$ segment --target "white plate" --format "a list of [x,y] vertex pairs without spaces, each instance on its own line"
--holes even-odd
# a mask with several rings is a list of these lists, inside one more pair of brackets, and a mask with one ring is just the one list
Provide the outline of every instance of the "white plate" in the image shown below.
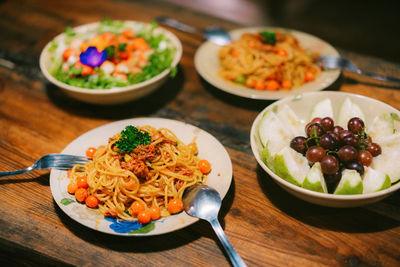
[[[282,99],[270,105],[258,114],[252,125],[250,136],[251,146],[254,156],[259,164],[269,175],[276,183],[288,192],[299,198],[312,203],[324,206],[335,207],[357,207],[373,203],[379,201],[400,189],[400,182],[397,183],[386,189],[374,193],[351,195],[339,195],[316,192],[300,187],[288,182],[277,175],[270,169],[266,165],[262,160],[261,155],[263,148],[258,137],[258,128],[262,118],[266,112],[271,110],[275,112],[279,111],[284,105],[288,105],[296,114],[301,121],[306,122],[310,121],[310,115],[314,105],[324,99],[328,98],[331,100],[334,113],[334,119],[337,119],[340,107],[345,98],[349,97],[353,103],[357,104],[364,113],[366,128],[372,122],[376,115],[386,113],[388,114],[393,113],[400,117],[400,111],[380,101],[364,96],[342,92],[332,92],[311,92],[295,96]],[[396,161],[394,164],[398,164]]]
[[[189,143],[197,136],[196,143],[198,147],[198,156],[207,160],[211,163],[212,169],[208,176],[207,185],[216,189],[222,198],[225,196],[230,186],[232,177],[232,164],[229,155],[221,143],[214,137],[208,133],[192,125],[177,121],[168,119],[156,118],[134,118],[115,122],[104,125],[94,129],[80,136],[70,143],[62,152],[63,154],[84,155],[88,147],[96,147],[107,144],[108,138],[123,130],[128,125],[140,126],[149,125],[158,128],[167,128],[173,131],[179,139],[185,143]],[[149,224],[139,230],[144,232],[128,233],[138,227],[140,227],[139,223],[119,221],[104,218],[102,214],[96,209],[91,209],[75,201],[67,205],[64,204],[76,199],[67,192],[67,186],[69,182],[66,171],[52,170],[50,176],[50,185],[52,194],[55,201],[62,210],[70,217],[74,220],[88,227],[102,232],[116,235],[139,236],[146,236],[163,234],[177,230],[187,226],[199,220],[189,216],[184,212],[164,218]],[[154,229],[148,230],[154,226]]]
[[[243,97],[255,99],[270,100],[276,100],[287,96],[299,94],[311,91],[318,91],[327,87],[337,80],[340,74],[339,70],[324,71],[312,82],[307,83],[300,87],[291,90],[269,91],[264,90],[262,91],[251,89],[241,85],[226,80],[219,76],[220,64],[218,53],[221,47],[209,41],[207,41],[200,46],[196,52],[195,57],[195,66],[199,74],[208,82],[217,88],[229,93]],[[321,55],[339,55],[336,49],[324,41],[312,35],[302,32],[290,29],[266,27],[254,27],[250,28],[243,28],[231,31],[230,33],[234,41],[235,40],[240,39],[243,33],[255,33],[264,30],[270,31],[279,30],[284,33],[289,33],[296,37],[299,40],[301,48],[308,49]]]

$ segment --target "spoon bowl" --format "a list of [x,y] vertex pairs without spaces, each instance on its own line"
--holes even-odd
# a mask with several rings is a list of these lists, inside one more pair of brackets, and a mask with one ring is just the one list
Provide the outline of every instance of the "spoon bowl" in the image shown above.
[[227,238],[218,220],[218,216],[219,210],[221,206],[221,199],[219,193],[214,189],[205,185],[193,185],[186,189],[183,195],[183,199],[184,209],[188,215],[202,219],[206,220],[210,223],[221,242],[227,253],[231,261],[234,266],[247,266],[244,262],[234,249]]

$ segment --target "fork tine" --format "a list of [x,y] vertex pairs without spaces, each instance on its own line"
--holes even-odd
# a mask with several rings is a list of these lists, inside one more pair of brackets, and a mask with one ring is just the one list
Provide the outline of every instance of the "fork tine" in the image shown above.
[[75,159],[88,160],[88,158],[84,156],[73,155],[63,154],[49,154],[50,157],[57,159]]

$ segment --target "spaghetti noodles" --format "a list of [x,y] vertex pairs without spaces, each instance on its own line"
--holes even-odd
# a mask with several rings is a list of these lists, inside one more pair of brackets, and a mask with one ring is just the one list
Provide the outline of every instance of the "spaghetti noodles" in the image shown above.
[[273,91],[281,89],[290,89],[299,87],[305,83],[313,80],[319,75],[321,71],[320,67],[313,63],[314,59],[317,55],[305,50],[299,46],[298,40],[292,34],[284,34],[278,31],[273,33],[264,31],[255,34],[249,33],[245,33],[239,40],[231,42],[230,44],[221,48],[219,52],[219,56],[221,67],[219,75],[224,78],[247,86],[259,90],[268,90]]
[[70,184],[78,183],[83,176],[87,178],[87,192],[89,196],[95,196],[99,202],[99,210],[106,216],[117,217],[124,220],[136,220],[136,217],[140,219],[132,204],[138,205],[147,210],[154,208],[159,209],[161,218],[181,210],[171,209],[172,201],[181,201],[184,190],[191,185],[206,183],[207,178],[206,173],[202,172],[199,163],[203,162],[197,156],[197,148],[195,139],[187,145],[177,138],[173,132],[165,128],[156,129],[150,126],[136,127],[142,133],[147,133],[151,138],[148,145],[137,145],[131,152],[123,152],[118,149],[117,141],[121,139],[121,132],[110,138],[107,145],[98,147],[93,156],[93,160],[83,165],[75,165],[70,174]]

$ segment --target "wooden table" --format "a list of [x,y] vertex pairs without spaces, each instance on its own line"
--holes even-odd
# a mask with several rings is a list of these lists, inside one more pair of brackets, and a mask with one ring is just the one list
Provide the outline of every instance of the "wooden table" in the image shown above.
[[[341,209],[320,207],[302,201],[288,194],[272,181],[257,163],[252,154],[249,142],[250,127],[257,114],[271,102],[248,100],[226,94],[208,84],[195,71],[193,60],[194,53],[202,41],[198,37],[174,31],[183,43],[183,54],[177,77],[167,82],[157,93],[157,98],[152,95],[136,102],[110,107],[93,106],[67,98],[56,88],[48,83],[40,73],[38,59],[43,46],[68,25],[74,26],[99,20],[106,16],[115,19],[130,19],[148,21],[159,15],[170,15],[192,25],[201,27],[211,24],[218,24],[230,29],[239,26],[180,6],[154,0],[133,2],[105,0],[97,1],[3,1],[0,5],[0,27],[1,31],[0,56],[16,64],[14,68],[0,68],[0,171],[22,169],[31,164],[42,155],[61,151],[68,143],[85,132],[108,122],[141,116],[162,117],[181,120],[195,125],[211,133],[225,146],[233,162],[233,182],[223,203],[220,220],[231,243],[249,266],[282,266],[343,265],[400,266],[400,192],[380,202],[363,208]],[[187,228],[160,236],[141,238],[127,238],[103,234],[87,228],[72,220],[59,209],[52,198],[49,186],[49,171],[34,171],[27,174],[0,179],[0,263],[17,265],[52,265],[185,266],[230,266],[220,244],[208,223],[201,221]],[[357,81],[345,73],[330,89],[366,95],[380,100],[400,109],[400,91]],[[388,62],[343,50],[339,51],[365,70],[400,77],[400,66]]]

